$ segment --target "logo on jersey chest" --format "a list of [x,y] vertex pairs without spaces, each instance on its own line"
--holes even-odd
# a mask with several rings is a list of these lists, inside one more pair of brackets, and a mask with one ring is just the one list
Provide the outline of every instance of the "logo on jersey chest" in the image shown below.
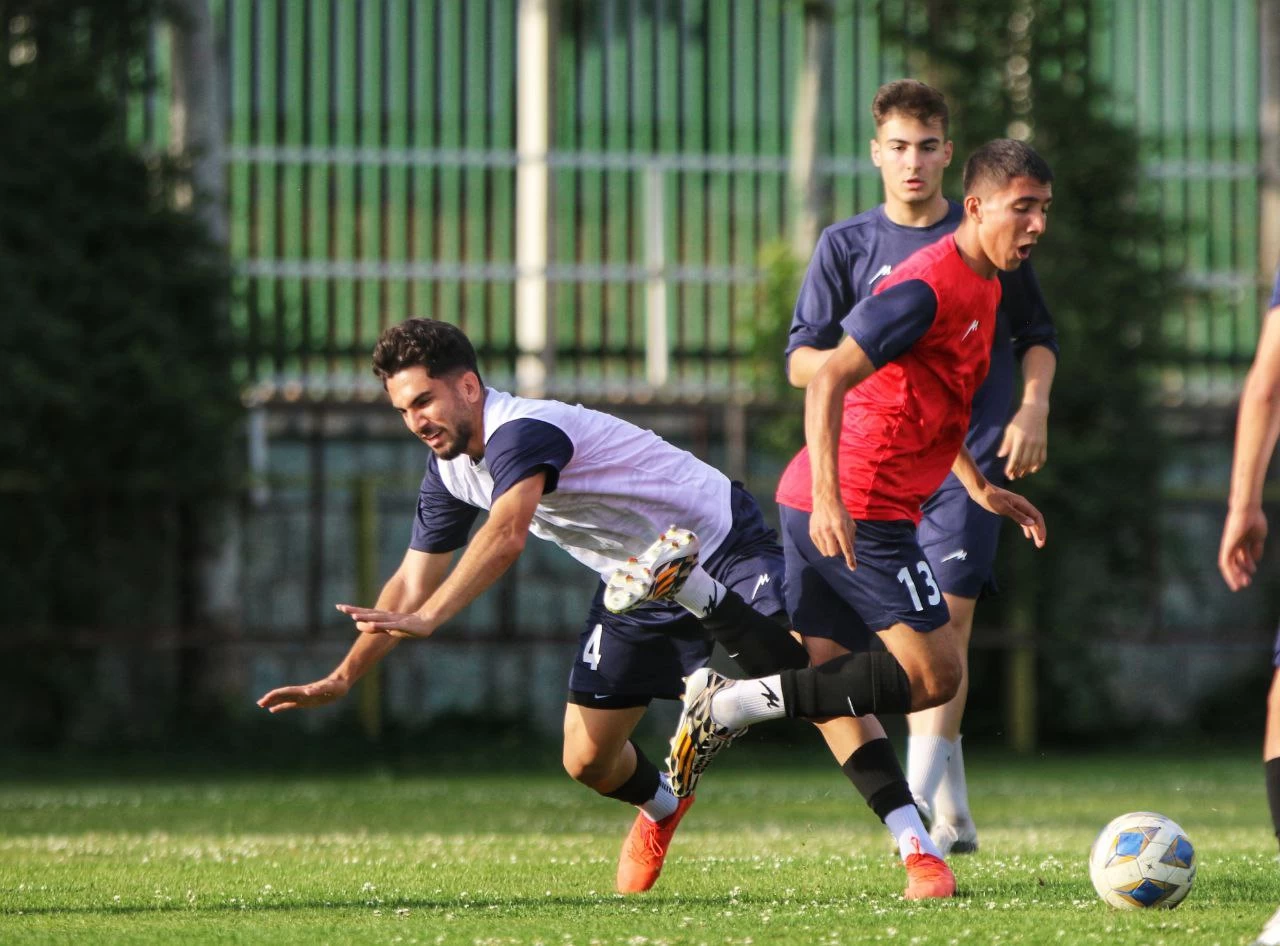
[[892,266],[887,264],[880,267],[880,269],[867,281],[869,286],[881,278],[890,275],[892,271]]
[[973,320],[962,336],[962,341],[979,328],[980,324],[978,320]]

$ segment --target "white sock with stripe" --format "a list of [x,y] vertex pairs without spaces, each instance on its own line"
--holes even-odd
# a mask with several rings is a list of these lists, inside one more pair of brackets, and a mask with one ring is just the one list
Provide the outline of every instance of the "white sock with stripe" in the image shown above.
[[774,675],[752,680],[740,680],[718,691],[712,698],[711,712],[715,722],[732,730],[742,729],[755,723],[784,717],[786,713],[781,694],[780,675]]

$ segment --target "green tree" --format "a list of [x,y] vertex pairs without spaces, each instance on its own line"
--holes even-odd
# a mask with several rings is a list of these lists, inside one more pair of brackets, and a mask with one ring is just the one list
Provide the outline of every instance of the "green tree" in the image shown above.
[[9,0],[0,11],[0,207],[0,346],[7,366],[0,383],[0,518],[7,524],[0,539],[0,585],[9,601],[21,602],[19,622],[24,629],[46,625],[180,623],[190,617],[192,592],[189,567],[201,538],[201,509],[229,489],[239,405],[231,375],[225,254],[212,244],[192,211],[176,209],[172,196],[179,176],[165,159],[140,154],[126,142],[123,102],[146,81],[140,65],[151,22],[165,10],[153,0]]

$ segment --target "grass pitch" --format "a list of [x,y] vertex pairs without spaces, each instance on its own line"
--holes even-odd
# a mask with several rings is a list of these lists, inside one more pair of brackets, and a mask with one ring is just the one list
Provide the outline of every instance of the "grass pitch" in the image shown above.
[[[0,784],[0,943],[372,943],[453,946],[734,946],[761,944],[942,946],[946,944],[1244,944],[1280,903],[1280,871],[1267,817],[1260,765],[1252,752],[1120,757],[995,757],[970,760],[971,786],[983,847],[978,854],[952,860],[961,888],[954,901],[910,904],[900,899],[904,876],[884,831],[832,765],[818,765],[816,747],[787,751],[747,743],[713,766],[676,838],[664,875],[651,893],[623,899],[612,892],[616,856],[633,810],[594,795],[552,770],[466,774],[238,775],[187,777],[14,776]],[[1199,877],[1187,901],[1175,911],[1115,912],[1098,901],[1087,879],[1086,853],[1096,833],[1111,817],[1130,809],[1155,809],[1181,822],[1198,849]]]

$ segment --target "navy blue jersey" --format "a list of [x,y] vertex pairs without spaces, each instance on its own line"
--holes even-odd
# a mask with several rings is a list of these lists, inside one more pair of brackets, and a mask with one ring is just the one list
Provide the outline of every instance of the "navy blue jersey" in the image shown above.
[[[948,214],[930,227],[907,227],[891,222],[882,205],[827,228],[820,237],[796,302],[786,354],[802,346],[828,350],[837,346],[843,335],[842,322],[857,303],[870,296],[876,284],[911,254],[953,232],[963,219],[963,208],[950,200]],[[966,445],[986,477],[1003,484],[1003,461],[996,456],[1004,427],[1010,417],[1016,383],[1015,364],[1030,346],[1041,345],[1058,352],[1055,328],[1030,263],[1011,273],[1000,273],[1002,293],[987,378],[974,396]],[[959,487],[958,480],[951,474],[941,488]]]
[[1268,307],[1270,309],[1280,307],[1280,267],[1278,267],[1272,293]]

